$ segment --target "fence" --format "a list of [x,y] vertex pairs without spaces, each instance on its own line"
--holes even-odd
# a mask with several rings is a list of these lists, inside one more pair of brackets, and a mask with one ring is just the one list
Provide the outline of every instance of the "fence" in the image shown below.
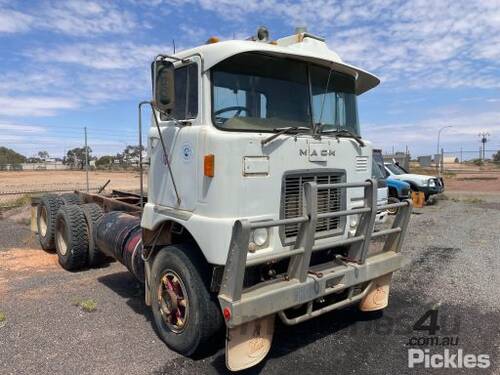
[[[52,185],[40,185],[34,186],[30,189],[19,189],[19,188],[11,190],[0,191],[0,212],[17,207],[28,205],[30,202],[32,197],[49,193],[55,193],[59,194],[72,192],[76,190],[86,191],[86,184],[69,184],[66,186],[56,185],[50,184]],[[89,192],[97,192],[102,187],[95,185],[89,185]]]

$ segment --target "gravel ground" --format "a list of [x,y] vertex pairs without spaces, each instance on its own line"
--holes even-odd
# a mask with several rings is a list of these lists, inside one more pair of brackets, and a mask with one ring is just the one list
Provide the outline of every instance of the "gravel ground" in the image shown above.
[[[500,274],[500,206],[496,203],[446,200],[420,210],[415,210],[403,251],[408,257],[408,263],[393,279],[390,304],[382,318],[371,319],[351,308],[331,313],[293,327],[277,326],[272,349],[266,361],[247,373],[279,374],[287,373],[397,374],[406,373],[467,373],[500,374]],[[6,219],[0,221],[0,311],[5,313],[6,321],[0,324],[0,374],[119,374],[165,374],[220,373],[225,371],[222,341],[198,358],[190,359],[179,356],[166,348],[155,334],[148,308],[144,306],[142,289],[120,264],[114,263],[102,268],[76,273],[65,272],[59,267],[55,256],[32,248],[33,239],[29,237],[26,226]],[[491,365],[488,369],[409,370],[408,365],[408,339],[426,334],[412,330],[414,323],[430,308],[439,304],[439,336],[458,336],[459,344],[449,350],[462,349],[464,353],[490,355]],[[97,311],[86,313],[74,304],[85,297],[97,301]],[[443,353],[444,347],[426,347],[433,353]],[[17,238],[24,238],[25,245],[18,243]]]

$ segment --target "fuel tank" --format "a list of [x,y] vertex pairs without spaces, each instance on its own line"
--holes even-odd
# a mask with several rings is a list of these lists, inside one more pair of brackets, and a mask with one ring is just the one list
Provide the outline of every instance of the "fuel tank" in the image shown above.
[[144,262],[142,258],[143,251],[142,240],[142,231],[140,225],[140,218],[134,216],[123,212],[116,211],[104,214],[94,227],[94,240],[99,249],[105,254],[117,260],[124,265],[140,282],[144,283]]

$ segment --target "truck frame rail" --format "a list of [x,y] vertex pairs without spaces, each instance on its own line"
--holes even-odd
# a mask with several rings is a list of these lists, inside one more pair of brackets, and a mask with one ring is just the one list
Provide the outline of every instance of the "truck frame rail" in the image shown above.
[[[304,182],[303,196],[305,205],[303,217],[255,222],[246,219],[238,220],[234,223],[230,247],[219,293],[219,301],[223,310],[228,308],[230,313],[226,323],[230,328],[264,316],[277,312],[286,324],[293,324],[359,300],[366,294],[371,280],[395,271],[401,267],[404,258],[399,254],[412,210],[412,200],[377,206],[377,180],[371,179],[364,182],[350,183],[318,184],[314,182]],[[259,228],[268,228],[300,223],[297,241],[288,249],[270,252],[263,255],[254,255],[248,259],[248,248],[252,231]],[[318,190],[335,188],[339,189],[360,188],[364,188],[364,207],[323,213],[318,213]],[[326,241],[324,237],[321,244],[316,243],[315,233],[318,219],[349,216],[358,214],[360,218],[354,236]],[[287,275],[283,278],[263,282],[244,291],[243,287],[245,270],[249,267],[290,257]],[[310,271],[311,253],[341,246],[348,246],[347,257],[337,256],[333,265],[319,273]],[[391,228],[373,232],[377,211],[392,208],[399,208]],[[321,297],[348,289],[348,299],[332,304],[312,312],[312,301]],[[290,320],[284,315],[283,310],[305,303],[308,304],[306,316]],[[368,257],[370,240],[386,235],[382,253]],[[355,285],[363,285],[364,289],[354,296],[352,290]]]

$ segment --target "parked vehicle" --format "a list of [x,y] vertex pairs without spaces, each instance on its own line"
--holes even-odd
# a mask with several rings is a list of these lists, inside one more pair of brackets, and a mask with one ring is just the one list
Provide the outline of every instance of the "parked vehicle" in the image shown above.
[[[373,156],[374,164],[378,166],[380,173],[384,178],[388,188],[388,203],[397,203],[403,200],[410,198],[410,185],[406,182],[391,178],[390,174],[386,170],[384,164],[384,160],[382,154],[382,150],[378,149],[373,149]],[[387,211],[392,215],[397,213],[397,208],[390,207]]]
[[[391,228],[373,232],[377,212],[386,208],[377,204],[377,182],[371,177],[372,147],[359,133],[357,97],[378,85],[378,78],[356,67],[343,63],[321,38],[304,32],[271,41],[265,28],[261,28],[252,40],[219,42],[214,38],[207,44],[171,56],[159,54],[152,64],[153,100],[140,103],[152,109],[147,148],[149,159],[147,195],[143,194],[141,169],[141,194],[114,191],[110,194],[77,193],[67,196],[46,195],[39,201],[36,218],[41,245],[46,250],[56,250],[61,265],[68,270],[78,270],[100,262],[104,254],[120,260],[145,286],[145,303],[150,306],[159,337],[171,348],[184,355],[192,355],[222,328],[226,329],[226,366],[232,370],[240,370],[258,364],[270,350],[276,316],[286,325],[294,325],[333,310],[356,304],[363,312],[379,311],[387,307],[392,273],[402,266],[401,246],[406,232],[412,206],[409,200],[398,204],[398,215]],[[373,238],[383,238],[383,251],[371,252],[370,243]],[[139,115],[139,135],[143,123]]]
[[[388,201],[388,186],[387,182],[385,178],[385,171],[381,170],[381,169],[374,159],[372,161],[372,178],[377,179],[377,206],[382,206],[387,205]],[[382,224],[386,222],[389,211],[387,210],[378,210],[376,218],[376,224]]]
[[[403,181],[393,178],[389,176],[386,180],[388,187],[388,191],[389,195],[388,200],[389,203],[396,203],[410,198],[410,185]],[[388,212],[391,215],[396,213],[398,209],[390,208],[389,207]]]
[[394,163],[387,163],[387,161],[384,165],[386,170],[390,176],[392,178],[403,181],[409,184],[411,191],[422,192],[425,194],[426,201],[431,195],[440,193],[444,191],[444,182],[441,177],[413,174],[409,173],[400,166]]

